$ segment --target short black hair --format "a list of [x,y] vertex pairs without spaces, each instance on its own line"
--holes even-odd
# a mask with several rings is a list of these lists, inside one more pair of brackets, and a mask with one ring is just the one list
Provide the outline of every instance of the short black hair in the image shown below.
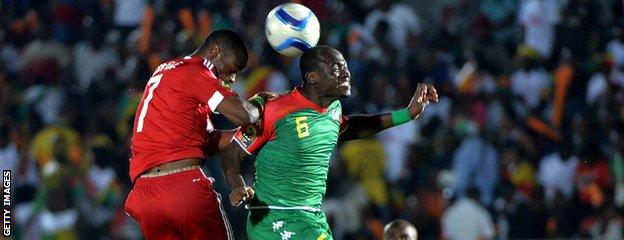
[[236,65],[241,69],[245,68],[247,64],[248,59],[248,55],[247,48],[243,40],[239,34],[232,30],[224,29],[220,30],[216,30],[210,33],[205,39],[196,52],[200,52],[206,50],[210,46],[215,45],[219,46],[222,52],[227,53],[233,53],[236,58]]
[[323,52],[332,50],[333,48],[324,45],[320,45],[315,47],[308,50],[303,53],[300,59],[300,67],[301,77],[303,82],[307,82],[306,74],[309,72],[320,71],[320,65],[318,65],[322,62],[319,58],[319,55]]
[[384,240],[393,240],[389,237],[393,235],[389,234],[393,231],[402,231],[405,229],[414,228],[412,229],[416,231],[416,239],[418,239],[418,232],[416,228],[413,224],[406,220],[402,219],[396,219],[385,225],[383,230]]

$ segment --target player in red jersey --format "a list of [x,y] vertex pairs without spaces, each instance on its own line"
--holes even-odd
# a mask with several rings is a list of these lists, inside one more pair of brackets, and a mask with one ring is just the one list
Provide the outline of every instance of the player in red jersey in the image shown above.
[[212,185],[213,179],[206,177],[201,168],[207,149],[217,149],[224,146],[231,138],[231,132],[215,132],[209,114],[217,112],[223,115],[237,125],[245,125],[257,121],[261,107],[239,99],[237,95],[227,85],[235,80],[235,75],[247,66],[248,55],[244,42],[238,34],[229,30],[219,30],[211,33],[194,53],[186,57],[165,62],[158,67],[149,80],[135,116],[133,136],[131,144],[132,156],[130,160],[130,176],[134,186],[126,201],[125,210],[132,217],[137,220],[146,239],[232,239],[229,224],[221,206],[220,195],[213,190]]

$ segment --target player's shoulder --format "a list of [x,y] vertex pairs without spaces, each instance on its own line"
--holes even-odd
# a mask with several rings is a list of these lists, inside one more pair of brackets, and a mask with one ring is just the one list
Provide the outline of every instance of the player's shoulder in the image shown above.
[[208,60],[202,57],[193,57],[187,56],[182,58],[177,58],[169,60],[163,63],[158,66],[155,72],[156,73],[164,71],[193,71],[195,72],[199,70],[202,71],[204,70],[207,71],[212,67],[212,63]]
[[340,109],[342,108],[342,104],[341,104],[340,100],[336,100],[330,104],[328,108],[329,109],[335,109],[340,108]]
[[272,99],[267,102],[267,106],[280,106],[287,105],[292,98],[293,92],[291,91],[287,91],[283,93]]
[[299,108],[298,104],[299,105],[294,96],[293,91],[288,91],[274,99],[271,100],[266,103],[265,107],[266,111],[272,112],[270,113],[272,114],[277,114],[283,112],[290,112],[295,110]]
[[274,99],[271,100],[266,103],[264,113],[265,121],[272,122],[276,122],[283,118],[291,113],[303,108],[296,99],[293,95],[293,91],[288,91]]

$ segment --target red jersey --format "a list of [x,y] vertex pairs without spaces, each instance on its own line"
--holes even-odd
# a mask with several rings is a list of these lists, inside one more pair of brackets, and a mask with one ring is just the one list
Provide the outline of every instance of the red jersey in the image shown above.
[[130,178],[134,181],[143,172],[153,167],[169,162],[185,158],[203,158],[207,134],[214,130],[209,115],[214,111],[223,99],[236,94],[228,88],[223,86],[213,71],[214,67],[211,62],[201,57],[186,57],[161,64],[152,75],[147,84],[141,101],[135,115],[133,135],[131,145],[132,155],[130,161]]

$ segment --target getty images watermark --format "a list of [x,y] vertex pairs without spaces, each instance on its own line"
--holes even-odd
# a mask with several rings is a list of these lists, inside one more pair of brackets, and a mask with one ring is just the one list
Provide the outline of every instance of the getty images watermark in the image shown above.
[[10,237],[11,235],[12,220],[11,217],[11,170],[3,170],[2,180],[3,178],[2,188],[3,202],[2,206],[3,220],[3,228],[2,235],[5,237]]

